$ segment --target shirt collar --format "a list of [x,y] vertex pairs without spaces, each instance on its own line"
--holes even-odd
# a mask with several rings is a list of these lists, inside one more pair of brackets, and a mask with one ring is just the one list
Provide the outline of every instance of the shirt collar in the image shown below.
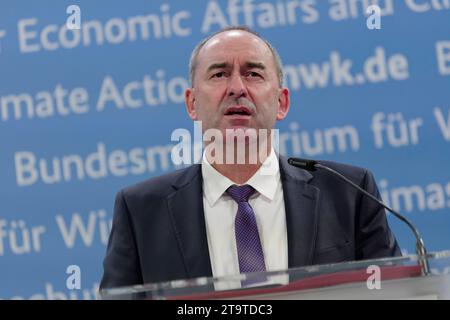
[[[251,185],[254,189],[270,201],[274,198],[277,187],[280,180],[278,157],[272,148],[271,152],[262,165],[258,170],[245,184]],[[234,182],[217,171],[206,159],[206,156],[204,152],[202,160],[202,166],[201,166],[204,185],[204,193],[210,206],[214,206],[218,200],[229,187],[235,184]]]

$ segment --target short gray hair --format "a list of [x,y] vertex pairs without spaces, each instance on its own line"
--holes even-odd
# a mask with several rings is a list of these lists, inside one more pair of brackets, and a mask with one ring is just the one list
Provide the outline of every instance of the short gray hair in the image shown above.
[[282,87],[284,74],[283,76],[282,64],[281,59],[276,49],[267,40],[262,37],[256,32],[252,30],[246,26],[231,26],[222,29],[212,34],[204,39],[199,43],[196,46],[192,52],[189,63],[189,69],[190,83],[193,87],[194,80],[194,76],[197,65],[197,58],[200,51],[205,44],[212,38],[218,34],[228,31],[237,30],[244,31],[252,34],[256,36],[266,43],[273,55],[275,64],[277,71],[278,79],[280,88]]

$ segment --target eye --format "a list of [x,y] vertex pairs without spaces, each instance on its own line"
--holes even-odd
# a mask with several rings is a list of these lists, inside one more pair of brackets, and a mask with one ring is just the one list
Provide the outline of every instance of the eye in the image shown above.
[[247,73],[247,76],[251,78],[262,78],[262,76],[257,72],[251,71]]
[[219,72],[218,72],[212,75],[212,78],[222,78],[227,74],[223,71]]

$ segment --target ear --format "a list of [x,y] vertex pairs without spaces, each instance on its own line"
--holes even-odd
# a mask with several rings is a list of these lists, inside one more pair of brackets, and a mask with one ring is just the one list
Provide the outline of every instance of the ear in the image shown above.
[[290,108],[290,100],[289,91],[287,87],[280,89],[280,93],[278,101],[279,105],[278,109],[277,118],[278,121],[283,120],[287,115]]
[[194,88],[187,88],[185,92],[185,103],[187,112],[190,118],[195,121],[196,120],[198,120],[197,111],[196,113],[195,104],[195,93]]

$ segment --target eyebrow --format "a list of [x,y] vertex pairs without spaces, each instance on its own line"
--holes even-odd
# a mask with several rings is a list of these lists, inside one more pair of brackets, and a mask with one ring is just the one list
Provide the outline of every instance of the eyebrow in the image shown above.
[[[264,70],[266,69],[266,67],[263,63],[257,62],[250,62],[250,61],[245,63],[245,67],[248,69],[252,69],[254,68]],[[214,63],[209,66],[207,70],[208,73],[216,69],[221,69],[229,67],[230,65],[231,64],[225,62],[223,63]]]
[[251,69],[255,68],[258,69],[265,70],[266,68],[264,64],[263,63],[255,62],[246,62],[245,66],[247,67],[245,68]]
[[208,73],[213,70],[218,69],[222,69],[227,67],[230,65],[227,63],[214,63],[210,65],[207,70]]

